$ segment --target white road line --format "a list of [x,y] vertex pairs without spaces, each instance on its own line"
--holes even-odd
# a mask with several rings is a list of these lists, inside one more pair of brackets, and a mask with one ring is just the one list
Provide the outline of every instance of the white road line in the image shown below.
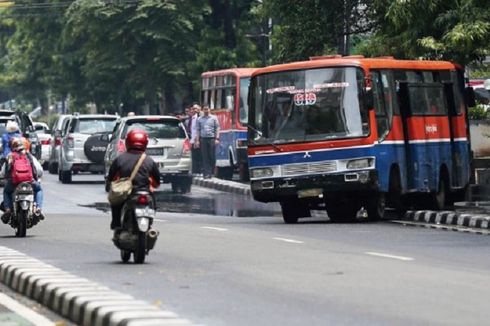
[[168,220],[160,219],[154,219],[154,222],[168,222]]
[[276,237],[272,238],[275,240],[282,241],[290,243],[294,243],[301,244],[305,242],[291,239]]
[[0,303],[4,306],[35,325],[46,326],[50,325],[54,326],[56,324],[43,316],[30,309],[26,307],[4,294],[0,292]]
[[411,257],[409,257],[399,256],[387,254],[374,252],[365,252],[365,254],[375,256],[387,258],[396,259],[404,261],[411,261],[415,259]]
[[203,227],[200,228],[206,229],[220,231],[226,231],[229,229],[216,227],[203,226]]

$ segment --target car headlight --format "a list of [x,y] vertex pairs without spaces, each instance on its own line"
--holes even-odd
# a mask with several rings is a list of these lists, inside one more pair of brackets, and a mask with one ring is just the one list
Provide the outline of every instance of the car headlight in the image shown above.
[[270,168],[256,168],[258,169],[253,169],[249,172],[251,172],[251,177],[253,178],[257,178],[272,177],[273,175],[273,170]]
[[346,166],[348,170],[349,169],[362,169],[369,168],[373,166],[374,160],[371,158],[364,158],[362,159],[357,159],[348,161]]

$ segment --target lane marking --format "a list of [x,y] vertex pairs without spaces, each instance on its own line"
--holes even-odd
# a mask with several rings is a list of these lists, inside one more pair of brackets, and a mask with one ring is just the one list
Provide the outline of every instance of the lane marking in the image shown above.
[[206,229],[218,231],[226,231],[229,229],[216,227],[203,226],[203,227],[200,228]]
[[365,252],[365,254],[380,257],[387,258],[396,259],[404,261],[411,261],[415,259],[411,257],[398,256],[389,254],[373,252]]
[[158,222],[168,222],[168,220],[162,219],[154,219],[154,223],[155,221]]
[[272,238],[275,240],[282,241],[286,242],[291,243],[301,244],[305,242],[291,239],[276,237]]
[[28,321],[36,325],[41,325],[45,326],[50,325],[54,326],[55,323],[41,315],[23,305],[6,295],[0,292],[0,303],[7,308],[23,318]]

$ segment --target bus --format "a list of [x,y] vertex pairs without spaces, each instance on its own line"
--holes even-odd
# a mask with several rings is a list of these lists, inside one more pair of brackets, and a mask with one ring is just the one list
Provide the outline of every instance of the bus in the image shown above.
[[247,137],[248,107],[247,98],[251,74],[257,69],[251,68],[235,68],[222,70],[205,72],[201,74],[201,104],[209,106],[212,114],[216,116],[220,124],[220,133],[219,137],[220,141],[216,151],[216,159],[217,177],[225,179],[232,179],[233,174],[237,169],[240,180],[248,181]]
[[365,58],[361,56],[329,56],[311,58],[307,61],[276,65],[258,69],[252,76],[249,101],[248,150],[251,191],[255,200],[263,202],[280,202],[284,223],[296,223],[299,218],[311,216],[311,210],[325,210],[331,221],[353,221],[362,212],[366,212],[369,220],[384,218],[385,207],[391,207],[402,213],[409,207],[442,209],[456,199],[463,197],[470,181],[471,171],[471,152],[467,112],[468,104],[472,97],[469,89],[465,88],[463,68],[457,64],[441,61],[397,60],[391,57]]

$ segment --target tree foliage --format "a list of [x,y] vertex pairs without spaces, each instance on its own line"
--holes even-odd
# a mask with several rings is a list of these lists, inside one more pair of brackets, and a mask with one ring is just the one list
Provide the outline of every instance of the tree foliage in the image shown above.
[[401,58],[418,58],[443,59],[455,61],[465,65],[472,61],[481,59],[489,53],[490,35],[490,7],[487,0],[434,0],[404,1],[374,0],[371,19],[378,22],[376,32],[369,42],[365,45],[364,50],[368,55],[382,55],[391,54]]
[[21,0],[16,0],[14,6],[8,9],[0,9],[0,101],[17,98],[46,108],[51,98],[58,100],[69,98],[78,107],[94,102],[99,112],[116,112],[134,111],[142,113],[166,113],[183,109],[182,105],[198,100],[199,78],[203,71],[239,67],[252,67],[266,64],[303,60],[315,55],[362,53],[369,56],[390,55],[400,58],[424,58],[447,59],[465,64],[488,55],[490,40],[490,7],[486,0],[341,0],[313,0],[293,1],[271,0]]

